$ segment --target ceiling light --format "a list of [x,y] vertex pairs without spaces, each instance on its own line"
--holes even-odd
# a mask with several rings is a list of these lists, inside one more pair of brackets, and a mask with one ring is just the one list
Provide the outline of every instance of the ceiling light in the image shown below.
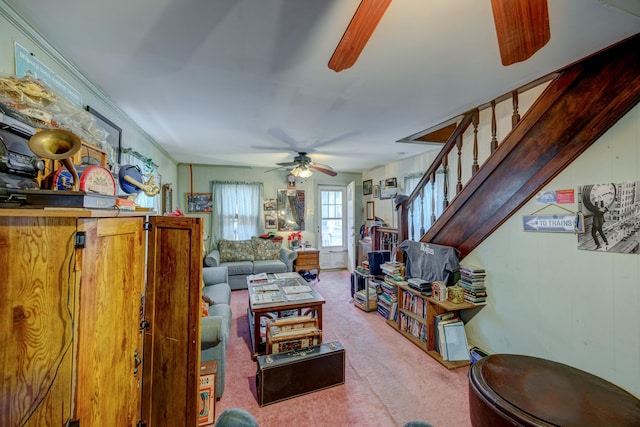
[[312,175],[312,171],[305,165],[300,165],[302,166],[297,166],[293,169],[291,170],[291,174],[292,174],[297,177],[306,178],[310,177]]

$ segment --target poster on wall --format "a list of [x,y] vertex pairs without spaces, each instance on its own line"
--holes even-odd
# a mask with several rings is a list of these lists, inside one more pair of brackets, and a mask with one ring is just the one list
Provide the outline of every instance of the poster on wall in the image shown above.
[[305,194],[304,190],[278,190],[277,196],[278,226],[278,231],[301,231],[305,230]]
[[579,201],[585,220],[585,233],[578,234],[578,249],[605,252],[638,254],[640,246],[640,181],[631,182],[591,184],[578,187]]

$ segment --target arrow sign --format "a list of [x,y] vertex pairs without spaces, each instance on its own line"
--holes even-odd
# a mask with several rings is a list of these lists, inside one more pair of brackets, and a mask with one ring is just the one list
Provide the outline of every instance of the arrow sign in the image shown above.
[[524,231],[541,232],[575,233],[577,230],[577,214],[548,214],[546,215],[527,215],[523,216],[523,223]]

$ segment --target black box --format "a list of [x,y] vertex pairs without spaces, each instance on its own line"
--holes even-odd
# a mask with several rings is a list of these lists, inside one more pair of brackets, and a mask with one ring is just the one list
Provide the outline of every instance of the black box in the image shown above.
[[262,406],[338,385],[343,384],[345,380],[345,349],[337,340],[305,349],[283,353],[258,356],[257,363],[256,384],[258,403]]
[[381,269],[380,270],[380,265],[384,264],[385,262],[390,261],[390,255],[391,255],[390,251],[385,251],[379,250],[381,251],[371,251],[368,253],[368,257],[370,274],[375,275],[382,275],[383,273]]

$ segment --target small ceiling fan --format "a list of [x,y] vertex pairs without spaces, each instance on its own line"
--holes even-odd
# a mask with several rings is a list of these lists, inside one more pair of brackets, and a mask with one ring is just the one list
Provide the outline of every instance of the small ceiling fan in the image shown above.
[[[502,64],[506,66],[526,60],[545,45],[550,39],[550,32],[547,0],[491,0],[497,38]],[[379,23],[392,0],[362,0],[333,54],[328,64],[329,68],[337,72],[347,69],[353,66]]]
[[303,177],[303,178],[311,176],[313,170],[332,176],[336,176],[338,174],[329,166],[315,163],[307,156],[305,152],[300,152],[293,160],[292,162],[285,162],[277,163],[278,166],[283,167],[293,167],[291,172],[294,176]]

